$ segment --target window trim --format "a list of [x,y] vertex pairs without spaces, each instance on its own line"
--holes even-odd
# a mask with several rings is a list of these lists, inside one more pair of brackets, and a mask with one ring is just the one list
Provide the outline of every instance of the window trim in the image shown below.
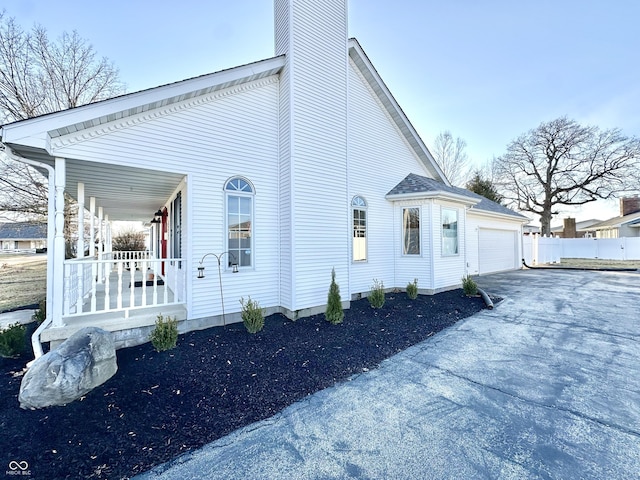
[[[363,196],[357,195],[352,198],[351,205],[351,215],[352,225],[351,238],[352,242],[351,257],[352,263],[364,263],[368,262],[368,205],[366,200]],[[362,237],[356,237],[355,213],[356,211],[364,213],[364,230],[363,228],[364,236]],[[360,259],[356,259],[354,254],[355,252],[355,238],[364,238],[364,258]]]
[[[422,210],[420,206],[402,206],[402,223],[401,228],[402,252],[402,256],[407,257],[422,257]],[[411,253],[407,252],[406,243],[405,210],[417,210],[418,220],[418,253]]]
[[[441,238],[441,257],[451,257],[460,255],[459,228],[459,219],[460,217],[458,208],[451,207],[441,206],[440,224]],[[455,239],[455,252],[451,253],[445,253],[445,235],[444,212],[447,211],[455,213],[455,222],[456,226],[455,231],[456,232]],[[452,237],[446,237],[449,238],[454,238]]]
[[[232,264],[236,263],[238,269],[245,270],[250,270],[255,268],[255,250],[254,246],[255,242],[255,188],[252,182],[245,177],[241,176],[233,176],[225,181],[223,190],[225,197],[224,222],[224,229],[223,234],[225,250],[228,258],[224,265],[224,271],[232,270]],[[250,236],[250,265],[241,265],[239,253],[242,249],[239,247],[233,250],[238,250],[238,255],[229,247],[229,197],[250,198]],[[243,181],[242,189],[233,188],[229,188],[234,181]]]
[[[171,237],[170,254],[172,258],[182,258],[182,230],[183,226],[182,211],[182,193],[178,191],[171,203],[171,210],[170,233]],[[178,269],[182,269],[182,262],[178,261]]]

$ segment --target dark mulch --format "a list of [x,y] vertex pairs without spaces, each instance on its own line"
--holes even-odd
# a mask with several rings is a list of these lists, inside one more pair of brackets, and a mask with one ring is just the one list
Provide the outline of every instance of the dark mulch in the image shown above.
[[341,325],[330,325],[321,314],[292,322],[279,314],[266,318],[264,330],[254,335],[248,334],[241,323],[180,335],[176,349],[156,354],[150,343],[118,351],[118,371],[114,377],[81,399],[66,406],[34,411],[20,410],[17,398],[21,377],[11,375],[25,364],[24,360],[2,360],[0,367],[0,436],[2,457],[0,473],[12,462],[28,462],[31,478],[128,478],[201,446],[248,424],[271,416],[310,394],[377,366],[379,362],[484,308],[481,298],[466,298],[460,289],[410,301],[404,293],[388,294],[386,303],[381,310],[372,309],[366,299],[353,302]]

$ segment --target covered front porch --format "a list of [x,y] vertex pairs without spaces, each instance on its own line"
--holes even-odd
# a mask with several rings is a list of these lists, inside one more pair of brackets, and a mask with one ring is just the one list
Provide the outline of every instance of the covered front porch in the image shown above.
[[[152,170],[115,164],[107,164],[68,158],[52,158],[45,154],[31,150],[9,152],[18,160],[36,167],[49,177],[49,209],[46,319],[33,336],[32,343],[36,357],[42,354],[42,342],[50,342],[53,348],[78,330],[89,325],[114,332],[117,348],[147,342],[148,333],[159,315],[175,317],[179,320],[187,319],[188,259],[182,256],[183,232],[182,198],[186,196],[186,176],[180,173]],[[132,222],[146,237],[145,248],[134,251],[113,251],[113,223]]]

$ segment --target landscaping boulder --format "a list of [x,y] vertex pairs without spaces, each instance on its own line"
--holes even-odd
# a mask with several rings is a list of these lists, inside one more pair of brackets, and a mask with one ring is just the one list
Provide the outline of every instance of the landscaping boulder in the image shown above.
[[114,339],[111,333],[95,327],[87,327],[75,333],[55,349],[35,360],[23,378],[18,399],[22,409],[34,409],[57,405],[65,405],[87,393],[97,386],[102,384],[116,373],[117,368]]

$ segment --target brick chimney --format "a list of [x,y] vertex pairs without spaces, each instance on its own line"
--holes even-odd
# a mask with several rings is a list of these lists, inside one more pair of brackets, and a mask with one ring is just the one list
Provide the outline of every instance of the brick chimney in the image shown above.
[[632,197],[626,197],[620,199],[620,215],[623,216],[638,212],[640,211],[640,197],[636,196]]
[[570,218],[570,217],[564,219],[563,238],[576,238],[576,223],[575,218]]

